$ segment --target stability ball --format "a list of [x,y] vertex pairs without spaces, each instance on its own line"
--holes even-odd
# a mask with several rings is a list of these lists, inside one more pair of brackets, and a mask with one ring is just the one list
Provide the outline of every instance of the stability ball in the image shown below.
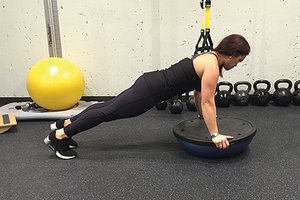
[[85,87],[85,83],[84,78],[79,68],[75,64],[68,60],[62,58],[53,57],[47,58],[40,61],[33,66],[29,72],[27,79],[27,90],[30,96],[35,103],[44,108],[50,110],[56,111],[61,110],[65,110],[73,107],[81,98],[83,94]]

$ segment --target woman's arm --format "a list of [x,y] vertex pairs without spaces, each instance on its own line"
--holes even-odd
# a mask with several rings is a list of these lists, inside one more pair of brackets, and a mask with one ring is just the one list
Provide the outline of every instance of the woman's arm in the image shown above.
[[216,120],[216,116],[215,95],[215,89],[217,84],[218,78],[218,71],[213,68],[215,67],[212,67],[208,66],[204,71],[202,78],[201,86],[201,108],[204,119],[210,135],[212,135],[217,132],[218,132],[218,129]]
[[218,148],[223,149],[227,148],[229,145],[229,143],[227,139],[231,139],[233,137],[219,134],[217,125],[216,116],[215,96],[215,92],[217,84],[219,74],[218,67],[208,63],[204,70],[202,77],[201,88],[201,108],[205,123],[211,136],[216,135],[218,135],[212,139],[212,140]]

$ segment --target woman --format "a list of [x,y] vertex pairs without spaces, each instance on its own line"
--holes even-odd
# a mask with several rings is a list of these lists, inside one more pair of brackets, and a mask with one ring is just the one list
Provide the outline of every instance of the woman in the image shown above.
[[60,120],[51,125],[52,132],[45,138],[44,142],[56,153],[57,157],[64,159],[71,159],[77,156],[76,152],[72,149],[78,145],[71,137],[78,133],[93,127],[101,123],[123,118],[133,117],[141,114],[149,110],[158,102],[189,91],[194,90],[195,101],[199,116],[204,118],[208,130],[217,148],[224,149],[229,146],[228,139],[233,137],[219,134],[216,119],[215,92],[219,76],[222,76],[222,69],[229,70],[236,66],[238,63],[243,61],[250,51],[250,46],[244,37],[240,35],[235,34],[225,37],[215,49],[211,52],[192,56],[184,59],[173,65],[168,69],[146,73],[139,77],[133,85],[113,99],[103,103],[99,103],[92,105],[77,115],[68,120]]

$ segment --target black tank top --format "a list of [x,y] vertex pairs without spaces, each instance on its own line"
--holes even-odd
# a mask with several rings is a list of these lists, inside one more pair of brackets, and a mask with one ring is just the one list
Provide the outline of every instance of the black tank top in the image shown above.
[[149,87],[154,99],[158,102],[169,99],[175,96],[194,90],[201,91],[201,80],[196,73],[193,64],[193,60],[197,57],[203,54],[196,54],[191,58],[185,58],[173,65],[169,68],[161,70],[145,73],[144,76],[146,82]]

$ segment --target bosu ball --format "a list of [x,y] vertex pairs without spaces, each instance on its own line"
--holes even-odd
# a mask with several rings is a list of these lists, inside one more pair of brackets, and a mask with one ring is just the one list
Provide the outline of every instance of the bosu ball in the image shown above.
[[173,132],[177,140],[184,150],[191,154],[202,157],[211,158],[220,158],[232,156],[237,154],[243,151],[251,142],[256,133],[256,127],[250,122],[246,120],[240,118],[234,117],[218,117],[217,120],[218,128],[220,133],[226,135],[233,136],[234,138],[229,140],[230,146],[225,149],[218,149],[212,141],[210,135],[208,131],[205,123],[203,119],[195,119],[183,121],[173,127]]

